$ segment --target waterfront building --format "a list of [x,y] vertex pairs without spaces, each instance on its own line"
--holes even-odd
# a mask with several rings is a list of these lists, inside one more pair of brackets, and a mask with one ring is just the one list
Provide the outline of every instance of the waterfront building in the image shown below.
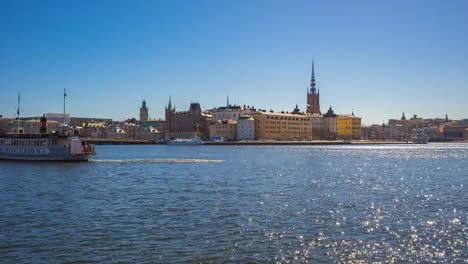
[[146,105],[146,101],[144,99],[142,102],[142,105],[140,109],[140,120],[139,118],[140,123],[143,123],[148,121],[148,109]]
[[312,126],[310,117],[306,115],[287,113],[277,113],[272,111],[268,112],[264,111],[259,111],[251,114],[255,121],[255,129],[256,139],[263,140],[312,140]]
[[[105,134],[103,137],[103,138],[110,139],[128,139],[128,136],[125,130],[118,124],[113,123],[113,124],[108,125],[105,130]],[[101,133],[97,133],[98,135]]]
[[217,140],[232,141],[236,140],[237,125],[237,121],[233,119],[229,119],[225,120],[219,120],[211,122],[210,127],[210,139],[213,140]]
[[403,125],[411,127],[419,127],[423,126],[425,121],[424,119],[419,117],[415,114],[409,119],[407,119],[404,112],[402,116],[400,119],[391,119],[388,121],[388,125],[391,126],[399,125]]
[[145,140],[149,142],[155,142],[159,140],[160,138],[160,134],[158,130],[150,126],[142,126],[137,124],[131,123],[124,123],[122,127],[121,127],[124,132],[125,130],[126,137],[127,139],[132,140]]
[[[70,116],[69,114],[59,113],[46,113],[45,116],[49,122],[51,121],[55,121],[59,123],[68,124],[70,123]],[[37,118],[40,119],[40,118],[41,117]]]
[[82,123],[82,125],[78,126],[82,128],[80,130],[81,132],[81,137],[101,138],[105,138],[106,132],[105,134],[106,130],[107,123],[105,122],[99,122],[95,121],[97,122],[88,122]]
[[323,139],[329,139],[329,140],[338,138],[337,137],[337,126],[338,128],[337,119],[338,115],[334,113],[334,112],[331,106],[330,106],[329,110],[323,115],[324,119],[324,130],[325,132],[323,136]]
[[340,139],[359,139],[361,138],[362,128],[361,123],[361,119],[360,117],[356,117],[353,112],[353,114],[349,115],[345,114],[339,115],[336,117],[337,133],[337,137]]
[[366,140],[378,140],[382,139],[383,135],[383,131],[382,126],[377,124],[374,124],[370,126],[366,126],[362,127],[362,138]]
[[313,139],[319,139],[323,138],[326,133],[325,126],[325,122],[324,118],[322,114],[315,113],[310,115],[311,122],[313,134]]
[[[28,120],[19,119],[21,120],[5,118],[0,118],[0,133],[16,133],[33,134],[40,133],[41,122],[40,119],[26,119]],[[63,122],[58,122],[54,120],[47,120],[47,132],[58,131],[59,126]]]
[[207,112],[202,112],[201,108],[199,103],[191,103],[188,111],[175,112],[175,107],[172,106],[171,100],[169,97],[169,104],[165,107],[166,125],[166,139],[177,138],[200,138],[205,140],[209,138],[209,126],[211,119],[211,114]]
[[212,111],[212,121],[223,120],[231,119],[238,120],[240,116],[247,115],[251,114],[251,113],[255,112],[255,108],[248,106],[236,106],[228,105],[222,107],[214,108]]
[[161,138],[167,138],[165,137],[166,133],[166,121],[162,120],[163,119],[160,119],[156,120],[149,120],[143,124],[141,125],[145,127],[149,126],[157,130]]
[[70,122],[69,124],[73,126],[79,126],[84,127],[89,123],[97,123],[108,124],[112,122],[113,120],[108,118],[104,118],[88,117],[72,117],[70,118]]
[[0,134],[2,133],[6,133],[8,124],[11,122],[14,122],[15,119],[10,118],[6,118],[0,117]]
[[[69,114],[59,113],[46,113],[45,116],[48,121],[55,121],[61,124],[70,124],[70,116]],[[21,120],[39,120],[43,117],[41,116],[35,116],[31,117],[22,117]]]
[[242,117],[241,115],[237,121],[237,140],[254,140],[255,138],[255,119],[249,115],[243,115]]
[[314,64],[312,61],[312,68],[311,79],[310,88],[308,88],[307,95],[307,108],[306,113],[313,114],[319,114],[321,113],[320,108],[320,93],[318,87],[316,87],[315,75],[314,70]]
[[468,126],[451,126],[449,127],[445,127],[444,130],[443,134],[446,138],[455,139],[463,139],[464,137],[465,130],[468,129]]

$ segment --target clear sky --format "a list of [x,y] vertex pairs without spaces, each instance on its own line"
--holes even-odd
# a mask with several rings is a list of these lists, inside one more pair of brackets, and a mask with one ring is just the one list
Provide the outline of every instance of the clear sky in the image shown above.
[[225,105],[228,94],[231,104],[249,105],[268,110],[291,111],[297,103],[303,111],[306,106],[306,89],[310,82],[311,60],[315,61],[316,79],[321,91],[321,106],[323,113],[331,105],[337,113],[354,113],[363,117],[363,124],[381,123],[390,118],[399,118],[404,111],[407,117],[416,114],[423,117],[445,117],[446,112],[453,119],[468,118],[468,0],[434,1],[272,1],[201,1],[83,1],[31,1],[1,0],[0,5],[0,112],[5,118],[14,116],[18,91],[22,97],[23,116],[37,116],[47,112],[63,112],[63,87],[68,91],[67,110],[72,116],[113,118],[119,120],[138,116],[142,100],[146,98],[150,118],[164,118],[164,109],[170,95],[178,110],[188,110],[190,102],[199,102],[204,109]]

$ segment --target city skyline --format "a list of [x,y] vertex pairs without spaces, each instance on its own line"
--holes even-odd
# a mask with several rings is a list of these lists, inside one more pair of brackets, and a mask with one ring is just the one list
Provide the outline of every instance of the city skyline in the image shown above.
[[28,6],[12,1],[3,1],[0,5],[0,35],[6,36],[0,45],[0,85],[2,92],[0,99],[0,115],[11,118],[15,113],[17,93],[21,93],[23,116],[36,116],[49,112],[62,112],[63,88],[67,89],[67,112],[73,116],[105,117],[120,120],[133,117],[138,118],[141,101],[146,99],[150,118],[164,118],[164,109],[170,95],[177,110],[185,110],[191,102],[199,102],[204,109],[225,105],[227,95],[232,104],[247,105],[278,111],[292,111],[297,103],[302,111],[306,110],[306,92],[310,82],[311,60],[315,61],[316,82],[320,88],[321,111],[325,113],[330,105],[338,113],[354,113],[363,118],[363,124],[368,125],[400,117],[403,111],[409,117],[414,114],[428,118],[444,118],[446,113],[452,119],[468,118],[468,112],[463,107],[468,96],[468,63],[467,58],[468,21],[463,12],[468,5],[465,1],[453,1],[448,4],[435,1],[427,1],[375,3],[369,1],[329,3],[323,2],[297,2],[293,5],[279,2],[182,2],[160,3],[141,1],[136,3],[103,1],[98,3],[90,2],[71,3],[30,1]]

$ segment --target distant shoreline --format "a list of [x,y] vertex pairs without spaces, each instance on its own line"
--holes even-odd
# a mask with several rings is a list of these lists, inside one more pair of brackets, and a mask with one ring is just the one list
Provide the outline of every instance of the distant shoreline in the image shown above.
[[[205,141],[203,145],[212,146],[238,146],[247,145],[251,146],[286,145],[331,145],[417,145],[413,142],[389,141],[371,141],[365,140],[347,141],[337,140],[335,141]],[[162,144],[149,142],[145,140],[138,140],[116,139],[100,139],[82,138],[85,142],[97,145],[164,145]],[[451,141],[442,143],[458,143],[464,144],[468,143],[468,141]],[[440,143],[442,142],[431,142],[428,144],[436,143]]]

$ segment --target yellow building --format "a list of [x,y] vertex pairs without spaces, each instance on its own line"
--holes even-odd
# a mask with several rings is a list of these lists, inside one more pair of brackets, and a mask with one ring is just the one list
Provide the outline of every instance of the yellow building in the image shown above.
[[362,130],[361,123],[362,118],[354,116],[354,114],[350,114],[352,115],[338,115],[337,118],[337,135],[339,139],[360,139],[361,137],[361,131]]
[[222,139],[227,141],[231,141],[236,140],[236,133],[237,129],[236,124],[237,126],[237,121],[233,119],[229,119],[225,120],[219,120],[215,121],[210,124],[210,138],[211,140]]
[[310,116],[298,114],[266,112],[257,112],[250,114],[255,120],[255,131],[256,139],[261,140],[312,140],[312,125]]

